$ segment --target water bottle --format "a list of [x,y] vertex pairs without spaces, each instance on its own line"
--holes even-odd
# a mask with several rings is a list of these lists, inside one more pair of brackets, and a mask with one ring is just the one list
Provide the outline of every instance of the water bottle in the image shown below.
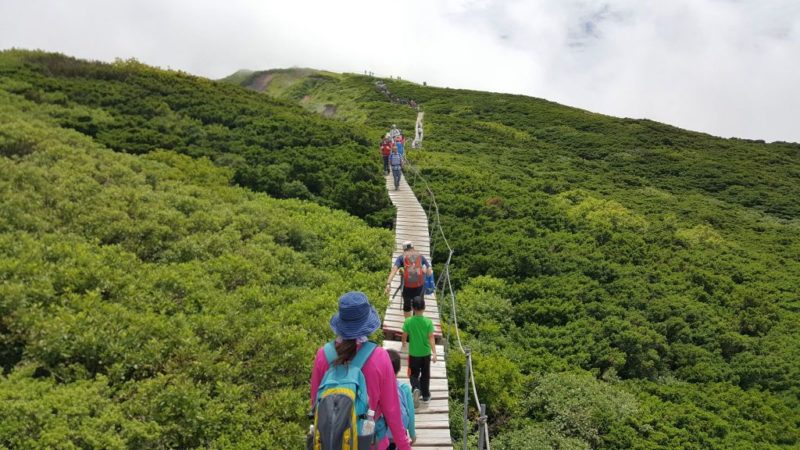
[[363,422],[361,431],[360,436],[369,436],[373,434],[375,429],[375,425],[374,416],[375,414],[373,410],[369,409],[367,413],[367,419]]
[[306,438],[306,449],[309,450],[313,450],[314,446],[314,426],[312,423],[309,428],[309,433]]

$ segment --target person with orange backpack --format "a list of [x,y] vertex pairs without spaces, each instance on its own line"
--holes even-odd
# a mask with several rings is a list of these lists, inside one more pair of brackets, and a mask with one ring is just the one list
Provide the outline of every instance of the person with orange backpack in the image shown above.
[[405,318],[410,317],[412,309],[411,304],[412,298],[424,295],[424,287],[426,275],[432,274],[432,269],[430,264],[424,256],[414,249],[412,241],[405,241],[403,244],[403,254],[399,256],[394,263],[386,284],[385,293],[390,294],[391,283],[400,268],[403,268],[402,286],[403,309]]

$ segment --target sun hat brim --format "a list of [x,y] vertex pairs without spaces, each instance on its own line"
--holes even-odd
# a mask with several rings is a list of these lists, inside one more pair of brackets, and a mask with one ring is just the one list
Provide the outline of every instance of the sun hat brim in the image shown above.
[[343,339],[355,339],[362,336],[369,336],[379,328],[381,323],[380,318],[374,307],[370,304],[370,312],[366,320],[360,321],[356,323],[341,320],[340,314],[336,312],[330,321],[330,326],[334,333]]

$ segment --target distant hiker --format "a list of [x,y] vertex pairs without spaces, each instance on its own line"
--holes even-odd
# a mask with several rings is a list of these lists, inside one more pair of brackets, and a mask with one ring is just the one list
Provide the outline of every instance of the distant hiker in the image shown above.
[[394,123],[389,133],[391,138],[394,139],[401,133],[400,131]]
[[404,151],[404,147],[405,139],[402,133],[395,137],[395,144],[397,147],[398,154],[400,155],[401,159],[405,160]]
[[399,190],[399,185],[402,174],[402,168],[403,160],[397,151],[397,147],[393,145],[391,148],[390,161],[391,168],[395,189],[395,190]]
[[[310,396],[314,421],[310,434],[310,448],[316,450],[349,449],[350,436],[358,435],[357,448],[385,450],[390,444],[384,430],[391,430],[398,450],[409,450],[410,446],[402,419],[400,402],[394,369],[386,351],[367,338],[380,327],[381,320],[363,292],[349,292],[339,297],[339,310],[330,320],[330,325],[337,338],[318,349],[312,372]],[[351,420],[357,416],[356,424]]]
[[408,343],[410,382],[413,389],[413,396],[416,408],[420,395],[423,404],[428,404],[431,398],[430,387],[430,364],[437,362],[433,323],[431,319],[424,316],[425,302],[423,296],[416,296],[411,303],[415,314],[405,320],[403,326],[402,348],[404,349]]
[[[402,417],[405,428],[412,444],[416,441],[415,418],[415,407],[412,390],[411,386],[407,383],[401,383],[398,379],[397,383],[398,389],[398,396],[400,400]],[[390,348],[387,352],[391,361],[396,377],[401,369],[401,356],[399,352]],[[396,448],[390,431],[388,435],[390,442],[389,446],[387,450],[392,450]]]
[[384,166],[384,175],[389,175],[389,161],[391,153],[392,147],[392,141],[386,138],[384,138],[381,143],[380,148]]
[[389,293],[392,281],[399,269],[403,267],[402,287],[403,309],[405,318],[411,317],[411,302],[414,297],[423,296],[425,273],[433,273],[430,264],[425,257],[415,250],[411,241],[405,241],[403,244],[403,252],[395,261],[386,284],[386,293]]

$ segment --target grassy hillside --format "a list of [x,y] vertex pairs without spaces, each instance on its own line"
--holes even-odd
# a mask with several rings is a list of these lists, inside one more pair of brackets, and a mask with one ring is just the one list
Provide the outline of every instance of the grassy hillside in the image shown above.
[[22,96],[34,103],[61,107],[57,117],[59,125],[76,130],[117,151],[140,154],[162,149],[197,157],[208,157],[218,165],[233,169],[233,180],[240,185],[279,198],[298,198],[345,210],[374,224],[383,224],[391,214],[378,163],[367,156],[371,141],[362,128],[322,118],[286,101],[270,100],[247,90],[180,73],[157,70],[132,61],[119,61],[114,64],[88,62],[50,53],[17,51],[0,52],[0,82],[5,90]]
[[[244,123],[267,119],[245,115],[249,104],[256,111],[268,110],[286,119],[278,135],[304,142],[322,137],[304,125],[332,130],[350,167],[334,166],[344,174],[374,165],[360,156],[346,126],[327,123],[290,106],[248,97],[241,103],[233,87],[218,93],[210,82],[140,67],[108,67],[48,56],[78,70],[70,75],[43,74],[44,61],[24,62],[31,54],[0,54],[0,384],[0,448],[300,448],[307,425],[308,380],[315,350],[332,335],[327,324],[340,294],[353,289],[365,290],[381,311],[386,305],[379,293],[392,243],[389,231],[367,227],[363,221],[344,212],[298,200],[279,200],[232,184],[241,172],[214,164],[202,154],[221,159],[212,146],[186,144],[178,122],[191,121],[199,134],[222,145],[257,128],[204,124],[164,106],[178,98],[145,94],[141,84],[150,78],[175,89],[205,90],[193,106],[211,116],[220,113],[215,106],[244,111],[236,120]],[[174,142],[172,150],[151,148],[139,139],[159,120],[175,121],[151,136],[160,145]],[[132,110],[157,98],[165,114],[146,117]],[[116,152],[127,141],[139,155]],[[205,105],[202,98],[219,97],[220,105]],[[131,101],[127,89],[140,93],[141,102]],[[322,203],[336,204],[334,197],[315,196]],[[128,77],[120,80],[105,79],[108,73]],[[107,98],[111,85],[121,98]],[[294,146],[277,149],[294,153]]]
[[[613,118],[528,97],[426,87],[384,79],[395,97],[415,99],[426,113],[425,150],[410,153],[436,192],[444,228],[454,249],[453,271],[458,289],[460,323],[475,354],[479,392],[489,405],[495,448],[707,448],[794,448],[800,444],[800,252],[800,145],[718,138],[649,121]],[[415,112],[381,95],[369,76],[292,76],[279,95],[306,105],[335,104],[338,118],[367,127],[376,136],[391,123],[412,131]],[[449,360],[453,404],[463,397],[462,363],[456,355]],[[446,259],[438,244],[434,260]]]

